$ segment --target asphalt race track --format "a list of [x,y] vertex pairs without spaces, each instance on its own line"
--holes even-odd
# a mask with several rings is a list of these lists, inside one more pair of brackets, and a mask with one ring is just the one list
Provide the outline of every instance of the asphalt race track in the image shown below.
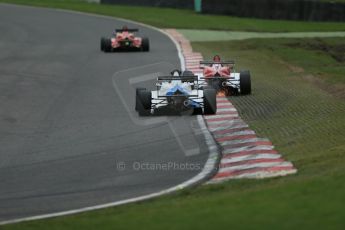
[[[150,38],[151,52],[104,53],[99,50],[100,36],[109,35],[115,27],[121,27],[124,23],[119,20],[54,10],[4,5],[0,5],[0,221],[69,210],[112,202],[160,191],[186,181],[200,172],[208,156],[207,147],[202,135],[196,133],[197,121],[195,116],[171,116],[166,118],[169,122],[148,124],[144,120],[149,118],[139,119],[132,106],[134,99],[134,89],[120,92],[115,88],[121,88],[126,76],[141,71],[147,74],[165,70],[165,74],[171,71],[165,67],[179,68],[179,61],[175,45],[167,36],[157,31],[126,23],[130,27],[137,27]],[[147,164],[176,164],[181,166],[167,169],[149,170]],[[184,145],[201,149],[200,153],[190,156],[182,151],[180,141]],[[182,164],[194,164],[194,170],[183,169]],[[146,165],[146,169],[138,170],[138,162]],[[144,82],[153,89],[153,80]]]

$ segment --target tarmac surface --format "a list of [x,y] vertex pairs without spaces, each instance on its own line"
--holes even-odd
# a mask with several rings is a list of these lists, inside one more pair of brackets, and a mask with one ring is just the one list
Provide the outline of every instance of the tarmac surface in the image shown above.
[[[127,199],[160,191],[182,183],[200,172],[208,157],[208,150],[203,136],[199,130],[196,116],[178,116],[139,118],[134,109],[135,87],[142,85],[154,90],[154,81],[151,75],[168,74],[172,69],[180,66],[176,47],[168,37],[156,30],[109,18],[49,9],[16,6],[0,4],[0,213],[0,221],[4,221],[92,206]],[[151,52],[137,52],[105,53],[100,51],[100,37],[111,34],[112,30],[125,25],[137,28],[150,39]]]

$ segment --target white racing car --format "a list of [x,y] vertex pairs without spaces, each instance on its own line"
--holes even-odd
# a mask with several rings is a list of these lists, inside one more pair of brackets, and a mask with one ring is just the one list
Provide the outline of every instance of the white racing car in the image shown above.
[[191,111],[194,113],[215,114],[217,109],[216,102],[216,90],[210,87],[200,87],[198,77],[189,71],[184,71],[183,75],[178,70],[172,71],[172,76],[161,76],[157,78],[156,90],[150,91],[144,88],[136,88],[136,103],[135,108],[140,116],[146,116],[156,114],[157,111],[163,108],[176,112],[186,112]]

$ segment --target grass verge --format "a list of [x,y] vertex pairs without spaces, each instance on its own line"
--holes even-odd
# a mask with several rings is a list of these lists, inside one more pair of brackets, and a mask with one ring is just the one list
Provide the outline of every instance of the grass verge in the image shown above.
[[188,29],[179,29],[178,31],[185,36],[188,40],[193,42],[224,41],[239,40],[261,38],[316,38],[339,37],[345,37],[345,31],[329,32],[283,32],[281,33],[277,32],[271,33],[273,32],[251,32],[229,31],[202,30]]
[[[345,189],[344,179],[345,175],[345,100],[322,88],[320,84],[335,86],[343,83],[344,79],[339,76],[345,76],[344,63],[338,56],[338,47],[344,45],[343,39],[327,39],[259,39],[225,42],[206,42],[192,43],[195,49],[202,52],[205,57],[210,57],[216,53],[226,57],[233,58],[238,61],[238,68],[248,68],[252,71],[253,94],[249,96],[233,97],[231,99],[238,109],[241,115],[260,136],[270,138],[279,150],[288,160],[292,160],[299,170],[298,174],[281,178],[258,180],[235,180],[219,185],[202,186],[195,189],[189,189],[176,194],[155,199],[150,201],[70,216],[16,224],[1,227],[5,229],[124,229],[208,229],[212,228],[219,229],[231,228],[238,229],[345,229],[345,213],[343,209]],[[317,84],[305,76],[309,75],[322,81]],[[338,68],[334,73],[333,68]]]
[[332,31],[345,31],[345,23],[325,22],[305,22],[297,21],[275,20],[269,20],[246,18],[241,18],[226,16],[212,15],[198,14],[190,10],[173,9],[149,7],[138,7],[111,5],[101,5],[78,0],[0,0],[0,2],[21,4],[28,5],[55,8],[66,9],[119,17],[138,21],[158,27],[165,28],[203,29],[224,30],[249,31],[264,32],[296,32],[313,31],[317,32]]

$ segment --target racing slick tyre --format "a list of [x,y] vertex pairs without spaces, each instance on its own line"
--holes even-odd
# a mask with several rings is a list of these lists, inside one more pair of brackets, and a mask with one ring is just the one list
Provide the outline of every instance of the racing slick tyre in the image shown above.
[[203,108],[194,108],[193,113],[193,115],[202,115],[203,114],[202,109]]
[[207,82],[208,86],[209,86],[217,91],[217,92],[221,90],[223,86],[222,87],[222,83],[220,79],[209,78],[211,79],[207,79]]
[[104,51],[105,46],[105,42],[106,38],[102,37],[101,40],[100,45],[101,51]]
[[104,52],[111,52],[112,51],[111,40],[112,39],[105,39],[104,42]]
[[145,91],[147,89],[145,88],[136,88],[136,98],[135,111],[138,111],[138,109],[140,106],[139,107],[140,100],[138,100],[138,95],[139,93],[137,92],[141,91]]
[[145,37],[141,39],[143,40],[142,41],[141,50],[147,52],[149,51],[149,39]]
[[204,114],[208,115],[209,114],[215,114],[217,110],[216,99],[216,90],[214,89],[209,88],[205,88],[203,91],[204,97],[203,102],[204,100]]
[[247,70],[240,72],[240,94],[245,95],[247,95],[251,93],[251,81],[250,72]]
[[151,91],[149,91],[145,89],[142,89],[137,91],[136,101],[136,105],[139,116],[149,116],[151,113],[151,100],[152,98]]
[[[180,77],[182,81],[182,82],[186,82],[186,79],[190,79],[190,77],[195,76],[193,72],[188,70],[184,70],[186,71],[183,71]],[[195,85],[193,85],[195,84],[191,85],[192,90],[196,89],[195,88]]]
[[186,70],[184,72],[183,70],[182,76],[194,76],[194,73],[192,71]]

